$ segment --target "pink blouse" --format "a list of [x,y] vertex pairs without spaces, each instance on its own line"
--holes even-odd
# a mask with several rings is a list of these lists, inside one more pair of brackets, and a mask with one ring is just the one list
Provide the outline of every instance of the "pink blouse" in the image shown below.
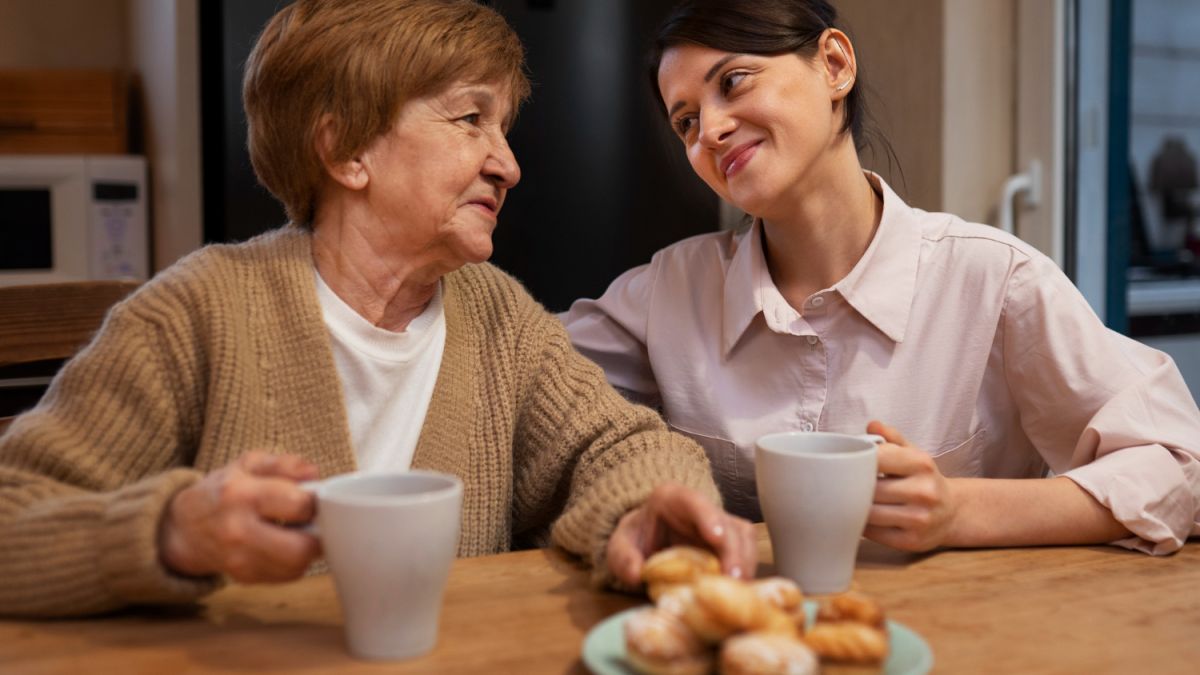
[[754,481],[754,442],[760,435],[787,429],[863,433],[869,420],[879,419],[898,428],[910,442],[930,453],[945,476],[1031,478],[1053,473],[1068,476],[1108,508],[1136,536],[1113,543],[1161,555],[1177,550],[1190,535],[1200,535],[1200,412],[1169,356],[1107,329],[1058,266],[1030,246],[994,228],[909,207],[880,180],[884,204],[882,220],[871,245],[846,278],[806,299],[802,314],[786,302],[773,283],[765,262],[760,228],[695,236],[657,252],[651,262],[620,275],[599,300],[580,299],[562,317],[577,348],[604,368],[611,383],[648,402],[660,403],[670,425],[705,446],[729,511],[760,520]]

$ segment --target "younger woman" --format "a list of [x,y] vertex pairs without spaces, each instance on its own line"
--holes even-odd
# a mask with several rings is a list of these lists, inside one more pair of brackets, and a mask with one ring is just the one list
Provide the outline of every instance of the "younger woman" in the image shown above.
[[693,169],[720,197],[755,217],[748,231],[697,236],[659,251],[651,262],[621,275],[599,300],[579,300],[564,317],[575,346],[602,366],[613,385],[660,404],[669,423],[706,446],[729,510],[758,519],[753,464],[754,439],[765,433],[793,429],[882,434],[878,485],[865,536],[900,549],[1110,542],[1152,553],[1170,553],[1200,531],[1200,414],[1171,358],[1106,329],[1071,283],[1049,259],[1021,241],[993,228],[910,207],[859,161],[864,115],[856,51],[825,0],[691,0],[678,5],[659,31],[650,77]]

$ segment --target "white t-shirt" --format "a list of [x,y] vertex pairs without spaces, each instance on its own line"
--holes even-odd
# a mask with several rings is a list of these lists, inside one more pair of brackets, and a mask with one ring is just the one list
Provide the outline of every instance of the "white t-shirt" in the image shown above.
[[318,297],[330,335],[334,360],[342,385],[350,433],[359,469],[365,471],[407,470],[411,463],[436,382],[445,346],[446,327],[440,282],[430,305],[401,332],[394,332],[376,327],[356,312],[331,290],[315,270]]

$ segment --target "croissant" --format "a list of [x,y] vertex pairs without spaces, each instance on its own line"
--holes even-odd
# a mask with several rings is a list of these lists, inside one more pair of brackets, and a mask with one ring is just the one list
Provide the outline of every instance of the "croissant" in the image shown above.
[[720,666],[722,675],[816,675],[819,666],[817,655],[802,642],[785,636],[760,633],[747,633],[727,639],[722,647],[720,655]]
[[885,660],[888,652],[888,640],[886,632],[877,628],[860,623],[850,622],[824,623],[819,622],[803,636],[803,641],[824,660],[843,663],[866,664],[880,664]]
[[829,597],[821,602],[817,615],[817,622],[836,622],[851,621],[882,629],[885,625],[885,618],[883,610],[875,600],[861,593],[851,591]]
[[[629,664],[638,672],[650,675],[691,675],[711,672],[717,664],[726,675],[753,675],[779,673],[803,675],[817,672],[821,662],[834,669],[878,668],[885,662],[889,648],[885,615],[877,601],[861,593],[849,592],[825,598],[819,605],[816,624],[805,633],[804,595],[801,588],[788,578],[776,577],[747,582],[720,575],[720,561],[710,552],[690,547],[672,547],[650,557],[643,566],[642,578],[656,607],[633,614],[624,625]],[[720,645],[719,660],[710,645]]]
[[695,602],[693,585],[669,585],[657,597],[653,598],[657,607],[682,619],[691,605]]
[[713,657],[707,647],[682,621],[679,617],[656,608],[651,608],[634,613],[624,623],[624,633],[628,662],[640,673],[647,675],[704,675],[712,671]]
[[804,596],[799,586],[792,580],[782,577],[770,577],[753,581],[751,585],[758,596],[790,618],[799,632],[803,632],[805,621],[805,616],[803,606]]
[[798,632],[791,618],[759,596],[749,583],[723,576],[704,576],[693,585],[692,601],[684,604],[684,620],[695,632],[707,641],[715,643],[737,633],[758,630],[795,636]]
[[646,560],[642,569],[642,579],[647,585],[649,597],[656,601],[659,595],[672,586],[692,583],[702,575],[720,574],[720,563],[718,558],[709,551],[687,546],[677,546],[660,551]]

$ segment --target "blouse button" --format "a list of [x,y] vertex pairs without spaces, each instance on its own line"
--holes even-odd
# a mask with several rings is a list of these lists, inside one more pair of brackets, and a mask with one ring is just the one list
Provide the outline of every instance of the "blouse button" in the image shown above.
[[801,425],[801,431],[810,432],[814,430],[814,425],[810,422],[806,422]]
[[818,343],[819,339],[815,336],[809,335],[811,336],[807,336],[807,342],[811,345],[815,345]]
[[811,299],[811,303],[813,307],[819,307],[824,304],[825,300],[823,296],[818,296]]

